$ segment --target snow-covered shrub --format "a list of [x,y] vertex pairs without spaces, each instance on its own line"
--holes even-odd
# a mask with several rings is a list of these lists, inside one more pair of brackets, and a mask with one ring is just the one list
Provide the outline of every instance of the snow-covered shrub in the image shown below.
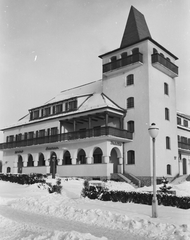
[[48,185],[48,189],[49,193],[55,193],[53,192],[61,194],[62,187],[61,183],[61,179],[59,177],[56,182],[56,185],[52,185],[51,183],[45,183]]

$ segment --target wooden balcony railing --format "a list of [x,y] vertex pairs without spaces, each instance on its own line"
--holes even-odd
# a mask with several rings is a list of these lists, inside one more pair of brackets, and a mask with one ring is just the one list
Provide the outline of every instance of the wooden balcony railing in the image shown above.
[[186,150],[190,150],[190,144],[182,142],[178,142],[178,148]]
[[154,53],[156,54],[152,54],[152,61],[153,65],[155,63],[159,63],[170,70],[171,71],[178,75],[178,67],[166,58],[159,54],[160,53]]
[[41,144],[51,143],[63,141],[73,140],[89,138],[93,137],[106,136],[111,136],[118,137],[131,140],[132,138],[132,133],[131,133],[126,130],[119,129],[111,127],[99,127],[101,128],[88,129],[81,131],[71,132],[54,135],[47,136],[35,138],[24,140],[10,142],[2,143],[0,145],[0,149],[6,149],[19,147],[23,147]]
[[143,63],[143,55],[140,53],[135,53],[137,54],[133,54],[128,56],[124,58],[119,59],[117,60],[103,65],[103,73],[108,72],[112,70],[118,69],[125,66],[136,63],[136,62],[140,62]]

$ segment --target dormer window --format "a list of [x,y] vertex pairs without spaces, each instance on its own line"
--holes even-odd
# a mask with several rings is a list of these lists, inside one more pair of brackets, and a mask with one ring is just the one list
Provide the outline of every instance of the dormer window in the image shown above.
[[77,108],[77,99],[72,99],[74,100],[69,100],[69,101],[65,103],[65,110],[68,111],[76,110]]
[[50,107],[46,107],[44,110],[43,115],[45,116],[49,116],[51,111],[50,112],[51,108]]
[[33,119],[35,119],[39,118],[39,110],[35,110],[33,113]]

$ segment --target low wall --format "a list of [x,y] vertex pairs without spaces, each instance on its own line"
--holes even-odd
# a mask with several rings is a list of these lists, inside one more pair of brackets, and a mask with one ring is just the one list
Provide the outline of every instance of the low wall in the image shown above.
[[36,167],[24,167],[22,168],[22,172],[23,174],[38,173],[44,174],[49,173],[49,167],[43,166],[40,166]]
[[113,173],[113,163],[108,163],[110,164],[90,164],[72,165],[67,165],[57,166],[57,174],[60,176],[70,177],[74,176],[81,177],[110,177],[110,174]]

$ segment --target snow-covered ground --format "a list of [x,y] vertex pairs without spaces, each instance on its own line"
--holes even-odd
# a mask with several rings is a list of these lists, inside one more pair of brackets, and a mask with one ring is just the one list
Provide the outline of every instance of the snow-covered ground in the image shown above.
[[[109,202],[105,202],[97,200],[92,200],[81,197],[81,190],[83,187],[83,179],[62,179],[62,194],[49,194],[47,189],[38,188],[37,184],[31,185],[30,186],[0,181],[0,240],[40,240],[44,239],[59,240],[88,240],[92,239],[97,240],[116,239],[143,240],[147,239],[172,240],[176,239],[185,240],[190,240],[190,210],[180,209],[173,207],[158,206],[158,218],[151,218],[151,206],[131,203]],[[110,189],[130,191],[152,191],[151,187],[146,187],[135,190],[130,184],[110,181],[105,184]],[[190,182],[184,182],[180,184],[172,185],[172,190],[175,190],[178,196],[190,196]],[[51,183],[56,180],[48,179]]]

